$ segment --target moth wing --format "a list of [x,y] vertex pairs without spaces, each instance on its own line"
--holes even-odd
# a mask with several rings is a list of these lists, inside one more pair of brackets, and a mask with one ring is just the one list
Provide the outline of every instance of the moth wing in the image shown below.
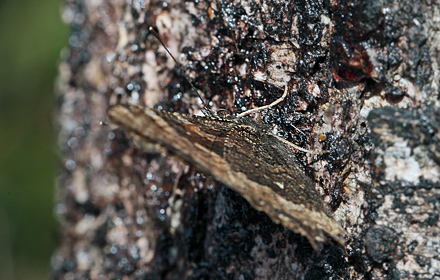
[[330,215],[321,198],[316,191],[312,182],[298,167],[296,162],[292,155],[292,150],[289,146],[270,134],[264,133],[254,125],[238,125],[230,131],[225,144],[224,157],[229,166],[230,187],[247,199],[253,207],[266,213],[274,221],[306,237],[316,249],[316,241],[323,242],[327,241],[326,234],[341,244],[345,243],[341,237],[345,232],[340,226]]
[[142,148],[146,145],[157,145],[164,148],[170,153],[189,163],[194,165],[199,171],[212,175],[218,180],[228,185],[227,176],[228,167],[223,157],[224,143],[223,139],[227,134],[230,129],[231,122],[226,120],[207,118],[185,114],[173,113],[137,106],[116,105],[109,108],[108,113],[110,118],[113,123],[125,129]]
[[309,178],[302,173],[294,159],[290,148],[271,134],[266,134],[255,122],[248,125],[228,120],[205,118],[182,114],[170,113],[137,106],[126,106],[118,105],[109,108],[108,112],[112,122],[124,128],[139,142],[158,144],[182,159],[195,165],[199,170],[210,174],[236,191],[248,200],[254,208],[265,212],[274,221],[281,224],[290,229],[307,237],[316,249],[316,241],[326,241],[325,233],[342,244],[340,236],[344,232],[328,213]]

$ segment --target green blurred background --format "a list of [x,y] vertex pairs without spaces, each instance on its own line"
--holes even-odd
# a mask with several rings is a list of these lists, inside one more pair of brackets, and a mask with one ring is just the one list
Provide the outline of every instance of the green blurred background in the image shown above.
[[1,0],[0,5],[0,214],[0,279],[47,279],[50,271],[50,258],[57,241],[57,223],[53,215],[56,172],[58,164],[53,112],[55,107],[54,86],[61,49],[67,45],[69,28],[61,22],[61,0]]

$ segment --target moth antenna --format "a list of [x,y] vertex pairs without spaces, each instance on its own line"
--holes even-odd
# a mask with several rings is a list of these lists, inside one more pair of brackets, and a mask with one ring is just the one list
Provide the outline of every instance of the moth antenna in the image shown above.
[[[273,102],[271,104],[252,109],[239,114],[235,117],[240,118],[241,118],[247,115],[263,110],[268,109],[276,105],[285,99],[288,93],[288,84],[286,81],[284,92],[282,96]],[[274,135],[277,138],[281,141],[294,148],[295,149],[308,153],[315,155],[319,155],[324,154],[330,152],[326,150],[318,152],[302,148],[278,136]]]
[[288,93],[288,84],[286,81],[284,92],[282,96],[270,104],[249,110],[246,111],[241,113],[236,116],[237,118],[241,118],[245,116],[250,114],[255,113],[262,110],[268,109],[276,105],[282,101],[284,100]]
[[169,50],[166,45],[160,37],[158,33],[156,32],[152,26],[150,26],[149,29],[150,33],[158,40],[165,49],[166,51],[171,57],[179,68],[181,72],[183,77],[187,80],[193,90],[201,101],[204,107],[202,110],[205,114],[211,117],[213,116],[213,114],[209,108],[208,110],[208,107],[206,103],[201,96],[198,91],[193,84],[190,78],[185,75],[185,72],[183,67],[181,63],[178,62]]
[[328,150],[318,151],[314,151],[306,149],[305,149],[294,144],[274,134],[272,135],[277,138],[281,141],[295,149],[311,154],[316,155],[320,155],[325,154],[331,152]]

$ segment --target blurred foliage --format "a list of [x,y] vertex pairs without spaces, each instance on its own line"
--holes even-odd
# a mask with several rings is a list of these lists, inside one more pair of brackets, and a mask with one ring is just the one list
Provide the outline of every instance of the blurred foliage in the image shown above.
[[0,4],[0,163],[0,265],[1,279],[47,279],[50,268],[49,261],[57,240],[57,224],[53,215],[56,168],[59,163],[56,154],[56,140],[53,117],[54,105],[54,86],[61,49],[67,45],[68,27],[62,23],[60,14],[62,1],[56,0],[2,0]]

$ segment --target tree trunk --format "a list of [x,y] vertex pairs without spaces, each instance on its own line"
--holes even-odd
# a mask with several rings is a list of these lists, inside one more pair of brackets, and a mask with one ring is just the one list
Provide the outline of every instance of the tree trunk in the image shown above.
[[[440,279],[440,232],[438,223],[440,203],[440,115],[439,90],[440,2],[430,1],[290,1],[216,1],[78,1],[66,1],[62,17],[73,27],[68,50],[60,65],[59,143],[64,165],[59,179],[60,193],[56,211],[61,221],[60,244],[52,259],[54,278],[67,279]],[[288,97],[275,107],[257,114],[257,121],[268,124],[273,133],[306,149],[331,151],[319,156],[292,150],[300,168],[310,177],[336,220],[347,232],[344,247],[331,240],[315,250],[306,238],[273,222],[265,213],[253,209],[244,198],[166,151],[140,148],[123,129],[99,124],[107,119],[107,107],[116,104],[135,104],[173,112],[200,114],[203,106],[185,78],[191,79],[209,108],[215,111],[223,109],[235,114],[270,103],[280,97],[287,81],[290,89]],[[156,28],[169,49],[184,66],[180,70],[148,30],[150,26]]]

